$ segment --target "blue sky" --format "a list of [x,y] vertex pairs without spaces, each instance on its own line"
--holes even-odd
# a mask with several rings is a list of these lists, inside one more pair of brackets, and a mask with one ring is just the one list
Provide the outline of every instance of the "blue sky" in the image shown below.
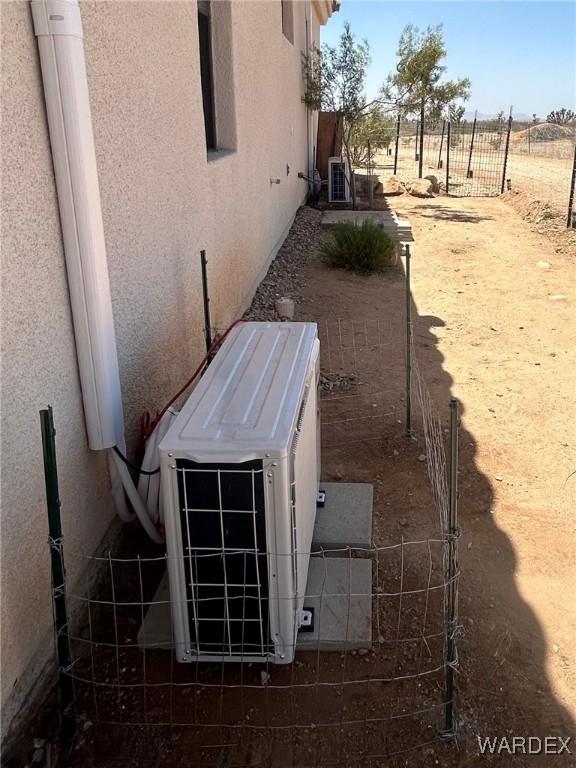
[[397,43],[403,27],[410,22],[421,28],[442,23],[448,55],[444,63],[447,67],[446,77],[469,77],[472,82],[472,95],[466,106],[468,110],[490,113],[505,112],[513,105],[515,113],[536,114],[543,118],[552,109],[562,107],[575,108],[576,64],[575,51],[576,21],[575,4],[568,2],[518,0],[511,2],[464,0],[442,0],[434,2],[400,2],[392,0],[342,0],[340,9],[322,30],[322,41],[334,45],[341,32],[344,21],[349,21],[353,32],[360,38],[366,38],[370,45],[372,60],[367,79],[367,92],[369,96],[375,95],[380,84],[394,67]]

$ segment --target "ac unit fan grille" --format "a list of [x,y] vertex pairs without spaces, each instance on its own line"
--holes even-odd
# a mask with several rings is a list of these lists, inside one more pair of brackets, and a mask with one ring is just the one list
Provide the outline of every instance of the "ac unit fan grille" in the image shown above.
[[338,202],[347,202],[347,190],[346,188],[347,182],[344,162],[334,163],[331,164],[331,196],[333,201]]
[[178,486],[191,643],[191,651],[199,655],[262,656],[273,651],[269,628],[268,564],[265,523],[264,473],[262,460],[238,464],[206,464],[185,460],[177,460]]

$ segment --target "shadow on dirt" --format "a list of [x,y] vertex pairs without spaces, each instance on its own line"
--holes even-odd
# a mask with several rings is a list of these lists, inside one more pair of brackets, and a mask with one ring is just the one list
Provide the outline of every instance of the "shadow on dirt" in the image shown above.
[[[466,537],[460,547],[461,578],[459,594],[462,634],[459,641],[460,667],[458,678],[458,708],[463,739],[467,751],[475,753],[478,747],[477,737],[536,736],[543,740],[547,736],[571,736],[574,732],[574,723],[568,711],[555,697],[548,681],[546,666],[546,644],[544,632],[535,614],[519,593],[515,579],[517,561],[513,541],[496,525],[493,513],[494,493],[489,480],[476,465],[477,445],[473,435],[460,426],[459,503],[460,526]],[[452,379],[443,366],[443,360],[433,328],[445,325],[437,318],[414,315],[414,335],[417,354],[430,391],[444,417],[451,392]],[[531,766],[551,758],[533,756]],[[461,416],[466,414],[465,400],[461,405]]]
[[414,206],[414,210],[418,211],[424,218],[428,218],[459,223],[478,223],[489,220],[493,220],[492,216],[482,216],[468,211],[460,210],[456,210],[452,208],[437,205],[427,204]]
[[[460,527],[464,535],[460,545],[460,604],[459,671],[457,677],[457,707],[459,754],[443,745],[432,748],[444,766],[491,764],[491,760],[507,765],[508,753],[492,758],[478,755],[478,737],[538,737],[543,745],[545,736],[566,738],[574,735],[574,720],[552,690],[546,670],[546,636],[535,613],[520,594],[515,577],[517,558],[513,542],[497,525],[492,511],[495,498],[493,486],[477,465],[477,445],[475,436],[460,426],[459,491]],[[400,530],[410,538],[419,527],[424,536],[431,517],[417,505],[418,487],[428,482],[422,464],[418,476],[406,468],[403,427],[404,355],[404,280],[402,267],[380,277],[362,278],[316,266],[310,268],[302,307],[303,319],[328,320],[341,317],[359,321],[379,318],[389,326],[390,340],[383,350],[386,371],[381,382],[389,396],[398,398],[383,430],[382,442],[348,447],[339,458],[340,465],[330,467],[339,473],[356,466],[357,476],[345,479],[370,481],[382,477],[378,495],[393,502],[382,509],[380,537],[396,539]],[[453,379],[447,371],[434,329],[446,325],[449,318],[419,315],[416,304],[412,301],[414,344],[422,375],[442,418],[443,427],[447,428]],[[417,207],[437,216],[456,221],[480,222],[485,217],[424,205]],[[410,766],[430,765],[431,746],[410,753]],[[530,755],[530,766],[550,765],[550,755]],[[573,758],[564,753],[553,758],[555,765],[570,765]],[[323,456],[323,472],[333,459],[326,451]],[[461,416],[466,414],[466,401],[461,403]]]

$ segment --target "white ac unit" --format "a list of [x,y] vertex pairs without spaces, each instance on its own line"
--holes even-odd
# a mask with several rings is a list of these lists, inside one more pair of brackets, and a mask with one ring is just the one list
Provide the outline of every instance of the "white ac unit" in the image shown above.
[[328,160],[328,198],[329,202],[341,202],[345,203],[351,201],[351,189],[349,167],[345,159],[341,157],[330,157]]
[[317,500],[320,465],[319,417],[318,413],[319,345],[315,323],[267,323],[245,322],[232,330],[159,446],[174,640],[177,661],[267,661],[280,664],[292,662],[302,613]]

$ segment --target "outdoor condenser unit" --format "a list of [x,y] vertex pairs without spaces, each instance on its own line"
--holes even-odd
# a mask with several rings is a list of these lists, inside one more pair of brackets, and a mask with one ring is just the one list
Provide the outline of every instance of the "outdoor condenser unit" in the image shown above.
[[281,664],[293,661],[297,633],[301,621],[318,493],[320,454],[318,403],[319,345],[315,323],[266,323],[246,322],[234,327],[160,444],[162,487],[174,640],[177,661],[268,661]]
[[328,196],[329,202],[350,202],[351,198],[350,179],[349,169],[346,160],[340,157],[332,157],[328,159]]

